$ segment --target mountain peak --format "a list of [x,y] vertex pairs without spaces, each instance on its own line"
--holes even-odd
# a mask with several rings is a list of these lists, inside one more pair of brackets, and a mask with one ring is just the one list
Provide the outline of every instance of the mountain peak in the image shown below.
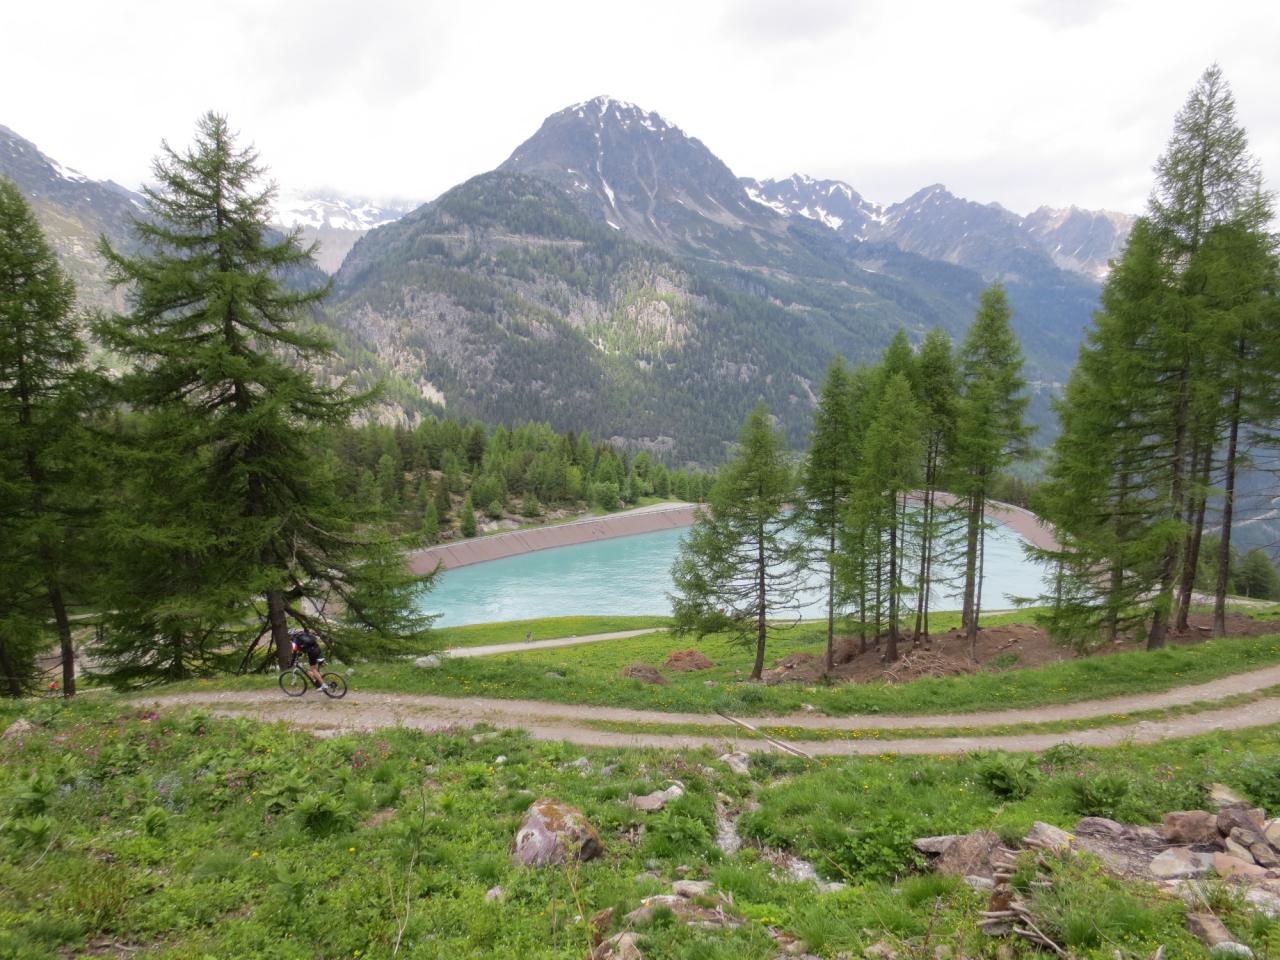
[[772,212],[751,204],[728,167],[704,145],[658,114],[610,96],[601,96],[569,106],[548,117],[533,136],[520,145],[499,169],[539,178],[562,188],[592,217],[645,241],[672,248],[704,248],[719,242],[714,237],[748,228],[774,233],[785,232],[785,227]]
[[602,126],[606,123],[615,123],[626,129],[635,124],[653,133],[664,134],[669,131],[684,135],[679,127],[671,123],[659,114],[645,109],[633,103],[606,95],[602,95],[573,105],[559,112],[556,116],[570,116]]

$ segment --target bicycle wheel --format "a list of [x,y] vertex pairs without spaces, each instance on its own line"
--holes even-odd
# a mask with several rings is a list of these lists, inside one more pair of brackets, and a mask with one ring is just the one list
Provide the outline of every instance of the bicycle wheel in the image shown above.
[[341,675],[334,673],[326,673],[322,675],[323,686],[322,689],[325,694],[331,698],[335,699],[339,699],[345,696],[347,692],[347,684],[345,680]]
[[281,673],[279,677],[279,684],[283,692],[290,697],[301,697],[311,682],[298,669],[291,669]]

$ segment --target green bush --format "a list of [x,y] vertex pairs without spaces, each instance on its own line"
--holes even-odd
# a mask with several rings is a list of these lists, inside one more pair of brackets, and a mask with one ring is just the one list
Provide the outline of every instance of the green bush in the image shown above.
[[979,768],[978,775],[979,781],[998,798],[1010,800],[1020,800],[1028,797],[1039,781],[1039,772],[1029,757],[1021,756],[995,755],[984,760]]
[[1280,810],[1280,757],[1260,758],[1252,757],[1235,770],[1234,781],[1248,796],[1253,802],[1269,810]]
[[1067,779],[1067,792],[1071,810],[1081,816],[1118,817],[1123,804],[1128,800],[1131,789],[1131,781],[1122,774],[1114,772],[1103,772],[1090,774],[1082,773]]

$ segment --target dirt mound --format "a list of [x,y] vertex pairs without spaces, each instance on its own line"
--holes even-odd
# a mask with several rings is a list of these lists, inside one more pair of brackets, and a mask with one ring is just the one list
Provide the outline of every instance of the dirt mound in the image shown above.
[[762,678],[766,683],[773,683],[793,681],[798,682],[814,682],[823,676],[824,665],[821,657],[805,653],[794,653],[783,657],[775,662],[775,667],[763,673]]
[[688,672],[709,669],[715,666],[714,662],[697,650],[672,651],[664,665],[669,670],[676,672]]
[[951,656],[936,651],[923,648],[914,648],[896,662],[884,666],[881,679],[890,683],[901,683],[927,677],[935,677],[957,676],[977,672],[980,668],[978,664],[968,658]]
[[641,682],[656,685],[666,685],[668,681],[655,666],[641,664],[632,664],[622,669],[621,676],[625,678],[635,679]]

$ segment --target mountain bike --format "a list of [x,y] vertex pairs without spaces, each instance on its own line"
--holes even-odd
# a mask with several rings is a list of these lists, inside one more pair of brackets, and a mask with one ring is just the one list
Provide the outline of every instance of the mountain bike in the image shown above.
[[[299,697],[306,693],[307,689],[313,686],[314,682],[303,667],[298,662],[296,653],[289,668],[279,674],[279,684],[283,692],[290,697]],[[321,673],[322,684],[319,688],[327,696],[333,699],[340,699],[346,695],[348,687],[344,676],[334,672]]]

